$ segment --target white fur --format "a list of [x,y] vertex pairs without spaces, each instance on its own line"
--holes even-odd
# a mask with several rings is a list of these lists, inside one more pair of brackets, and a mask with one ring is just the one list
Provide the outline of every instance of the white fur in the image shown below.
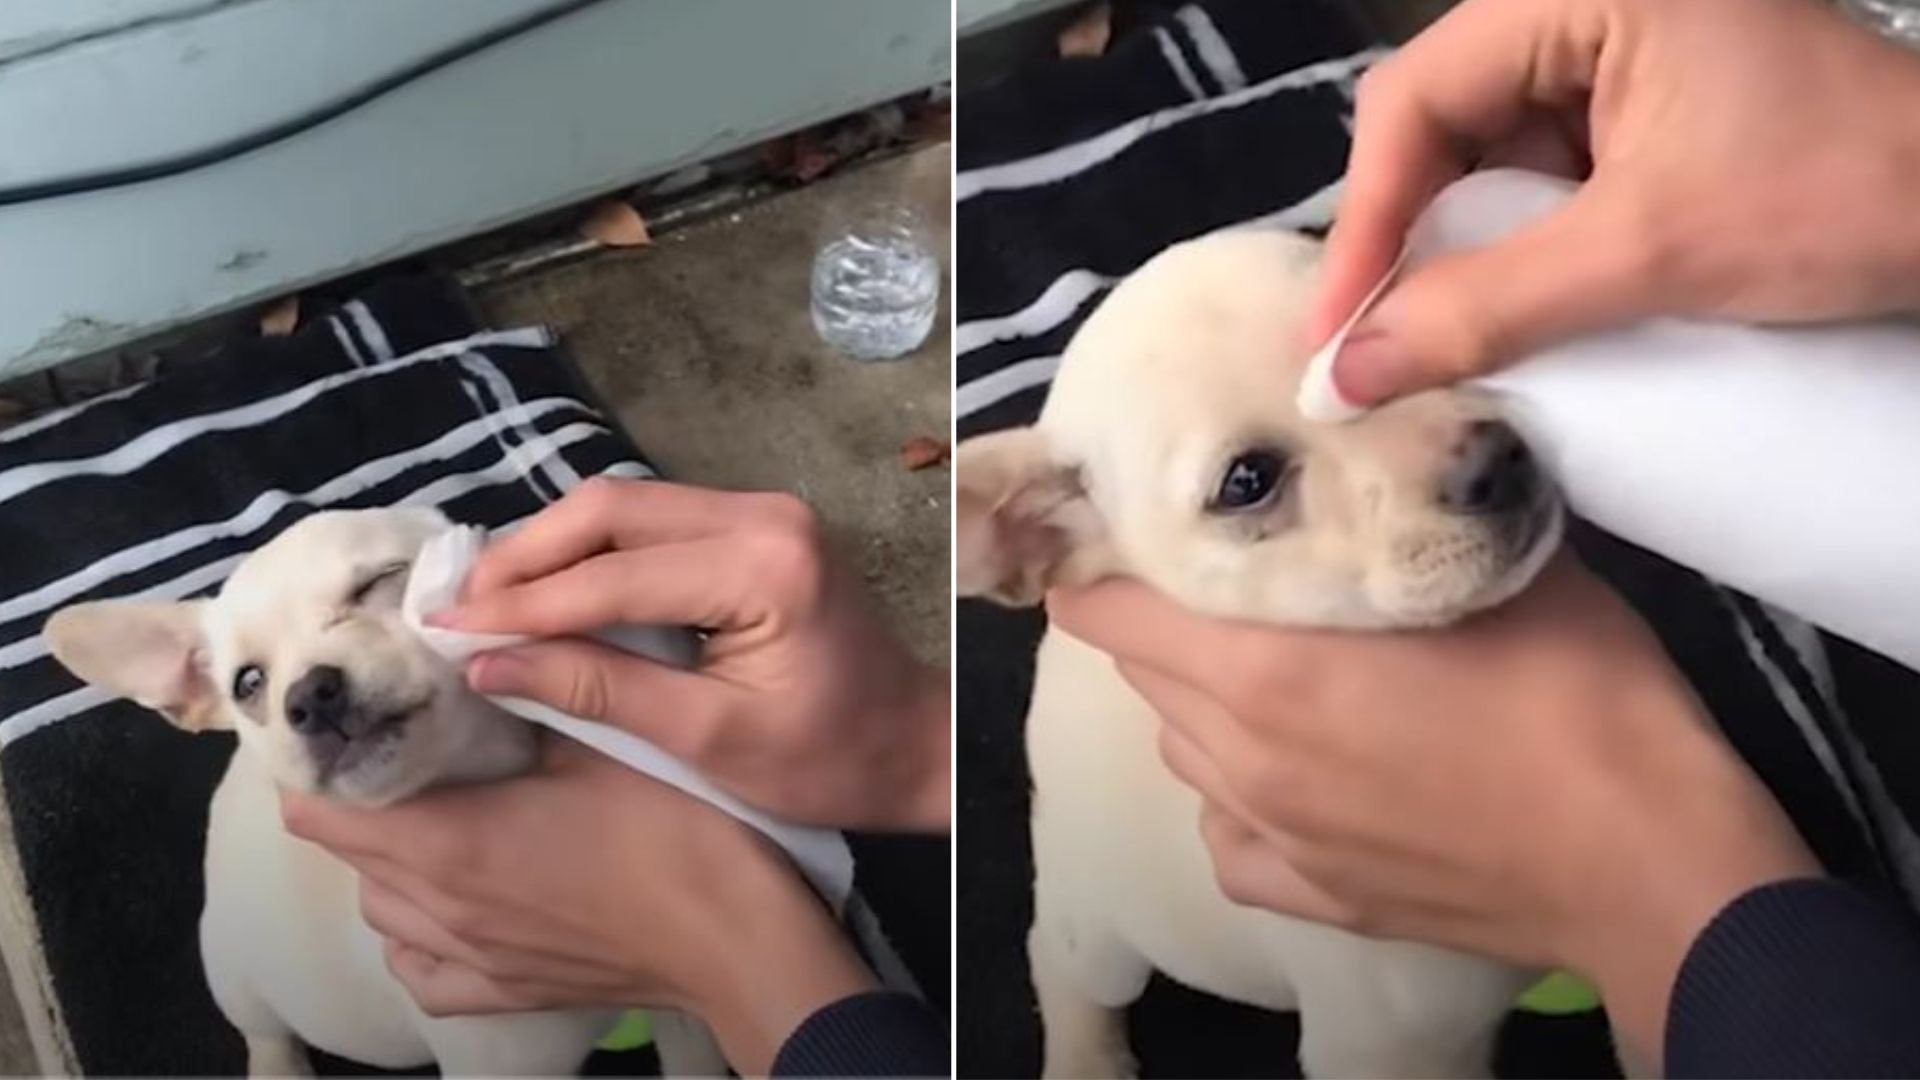
[[[573,1073],[619,1016],[613,1007],[470,1017],[429,1017],[386,967],[379,937],[360,916],[357,874],[323,848],[291,837],[282,827],[277,787],[298,788],[365,805],[389,804],[437,783],[499,778],[531,766],[535,744],[530,728],[467,690],[460,673],[423,646],[400,622],[397,581],[354,605],[345,599],[367,568],[409,562],[426,538],[448,527],[436,511],[393,510],[325,513],[307,518],[249,557],[214,601],[180,605],[84,604],[57,613],[47,630],[55,655],[78,675],[155,708],[188,730],[233,729],[240,742],[210,807],[205,857],[206,901],[199,927],[202,958],[215,1002],[245,1040],[253,1076],[310,1072],[303,1045],[390,1070],[437,1064],[443,1075],[557,1075]],[[318,662],[346,669],[357,697],[396,708],[424,701],[385,749],[354,768],[327,772],[285,721],[285,688]],[[709,1032],[690,1018],[659,1014],[655,1037],[664,1063],[682,1075],[723,1075],[726,1067]],[[231,699],[233,674],[249,662],[267,670],[263,691],[243,706]]]
[[[1487,403],[1459,394],[1425,394],[1337,427],[1306,422],[1294,406],[1305,357],[1294,336],[1318,267],[1318,244],[1281,232],[1232,230],[1170,249],[1120,285],[1074,338],[1037,426],[971,440],[956,454],[960,591],[1031,604],[1045,587],[1122,573],[1141,578],[1196,611],[1283,624],[1375,628],[1436,625],[1509,597],[1530,580],[1558,542],[1558,506],[1550,491],[1540,499],[1542,527],[1519,551],[1483,523],[1436,510],[1434,481],[1469,422],[1491,417]],[[1301,1064],[1311,1076],[1488,1076],[1495,1028],[1534,974],[1492,960],[1412,943],[1383,941],[1233,903],[1220,890],[1199,831],[1200,798],[1170,773],[1157,753],[1158,716],[1118,675],[1110,658],[1055,628],[1040,646],[1025,738],[1033,781],[1034,917],[1027,948],[1044,1031],[1044,1076],[1131,1076],[1122,1012],[1156,971],[1225,999],[1301,1012]],[[1282,502],[1249,517],[1205,512],[1206,497],[1240,447],[1284,444],[1300,471]]]

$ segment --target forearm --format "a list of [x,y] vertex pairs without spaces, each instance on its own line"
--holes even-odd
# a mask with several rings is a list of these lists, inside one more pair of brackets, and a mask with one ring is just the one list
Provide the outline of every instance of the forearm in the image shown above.
[[835,1002],[876,990],[879,982],[854,951],[818,898],[788,876],[773,875],[762,881],[743,881],[731,897],[715,897],[709,909],[720,916],[707,934],[706,951],[710,961],[679,1004],[698,1015],[712,1029],[730,1063],[743,1076],[767,1075],[783,1045],[809,1018]]
[[1600,988],[1617,1039],[1635,1060],[1660,1065],[1678,976],[1687,960],[1726,911],[1736,906],[1741,898],[1775,883],[1817,876],[1820,868],[1809,858],[1786,852],[1771,858],[1764,845],[1730,841],[1671,851],[1649,864],[1623,858],[1608,877],[1616,883],[1609,901],[1588,906],[1579,920],[1581,938],[1568,950],[1567,961]]

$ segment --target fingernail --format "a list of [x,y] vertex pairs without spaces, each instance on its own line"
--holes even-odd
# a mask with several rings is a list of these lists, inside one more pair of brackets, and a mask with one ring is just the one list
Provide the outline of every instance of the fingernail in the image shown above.
[[478,655],[468,662],[467,676],[469,687],[482,694],[495,694],[511,692],[523,685],[527,666],[525,660],[510,651],[497,651]]
[[1402,343],[1389,331],[1370,324],[1372,320],[1361,324],[1346,341],[1334,359],[1331,372],[1334,389],[1343,400],[1370,408],[1392,397],[1405,387],[1413,366],[1411,357]]
[[439,628],[453,629],[459,628],[461,609],[455,607],[444,609],[427,614],[422,620],[426,625]]
[[1332,370],[1334,357],[1329,351],[1335,346],[1331,342],[1310,357],[1296,394],[1296,407],[1302,418],[1319,423],[1346,423],[1356,419],[1366,411],[1346,399],[1334,385]]

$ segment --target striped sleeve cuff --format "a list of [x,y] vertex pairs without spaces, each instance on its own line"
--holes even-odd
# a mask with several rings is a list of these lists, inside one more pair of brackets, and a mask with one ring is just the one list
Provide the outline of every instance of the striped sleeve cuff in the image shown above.
[[1665,1069],[1670,1077],[1867,1076],[1920,1076],[1920,929],[1906,912],[1877,896],[1840,881],[1808,879],[1774,883],[1747,892],[1721,911],[1694,942],[1683,962],[1672,991],[1665,1042]]
[[770,1070],[773,1077],[869,1077],[943,1077],[950,1074],[948,1037],[942,1022],[925,1003],[909,995],[887,991],[875,991],[855,995],[822,1007],[807,1018],[783,1044]]

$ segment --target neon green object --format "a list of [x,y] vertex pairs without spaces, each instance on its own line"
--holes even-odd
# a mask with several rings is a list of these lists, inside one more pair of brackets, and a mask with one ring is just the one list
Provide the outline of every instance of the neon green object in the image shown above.
[[637,1049],[649,1045],[654,1038],[649,1014],[642,1010],[630,1010],[623,1014],[618,1024],[595,1045],[597,1049],[618,1052]]
[[1596,990],[1583,979],[1564,971],[1556,971],[1535,984],[1518,999],[1516,1009],[1548,1015],[1569,1015],[1592,1010],[1601,1007],[1601,1000]]

